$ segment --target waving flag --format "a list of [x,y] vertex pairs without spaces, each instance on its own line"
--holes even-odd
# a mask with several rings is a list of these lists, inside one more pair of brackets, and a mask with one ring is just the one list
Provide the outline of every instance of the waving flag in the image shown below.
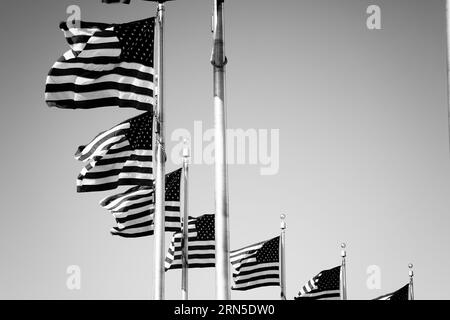
[[243,290],[241,291],[267,286],[280,286],[280,280],[279,245],[280,237],[279,236],[270,240],[251,245],[238,250],[235,250],[230,253],[230,261],[235,270],[233,276],[234,284],[231,289],[236,290]]
[[142,185],[153,186],[153,163],[152,136],[153,118],[151,112],[147,112],[128,120],[116,126],[111,129],[101,133],[87,145],[79,147],[75,155],[76,159],[88,163],[82,170],[77,179],[77,191],[82,192],[101,191],[114,189],[120,185]]
[[[196,218],[190,216],[188,223],[188,260],[189,268],[200,268],[215,267],[215,239],[214,214],[206,214]],[[181,232],[178,232],[173,235],[170,246],[166,255],[165,266],[166,272],[170,269],[178,269],[182,268],[182,256],[183,236]]]
[[340,300],[340,274],[341,266],[337,266],[337,267],[327,270],[321,272],[306,283],[300,290],[297,297],[295,297],[295,300],[305,299],[324,300]]
[[403,301],[409,300],[409,284],[407,284],[404,286],[396,291],[379,297],[373,300],[405,300]]
[[[116,220],[117,226],[111,229],[111,234],[127,238],[134,238],[154,235],[154,214],[155,204],[154,191],[153,187],[145,186],[136,186],[126,191],[103,199],[100,203],[102,207],[110,211]],[[165,203],[165,231],[170,232],[176,232],[181,230],[180,219],[180,207],[181,179],[182,169],[179,169],[166,175],[166,179],[165,190],[166,194]]]
[[121,24],[112,24],[80,22],[78,28],[69,28],[66,22],[62,22],[60,26],[71,48],[52,67],[47,77],[45,92],[45,100],[49,106],[68,109],[87,109],[111,106],[133,108],[141,110],[152,110],[155,102],[154,95],[154,77],[155,73],[153,60],[154,50],[154,17],[143,20]]

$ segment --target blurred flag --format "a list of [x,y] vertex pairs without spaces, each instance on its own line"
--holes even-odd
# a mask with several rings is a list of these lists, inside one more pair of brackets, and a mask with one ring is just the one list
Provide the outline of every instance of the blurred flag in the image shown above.
[[143,20],[121,24],[112,24],[79,22],[79,28],[73,27],[68,27],[66,22],[62,22],[60,26],[71,48],[53,65],[46,79],[45,98],[48,106],[69,109],[87,109],[111,106],[133,108],[141,110],[152,110],[155,101],[154,96],[154,78],[155,72],[153,68],[154,43],[154,17]]
[[340,300],[340,272],[341,266],[337,266],[337,267],[327,270],[321,272],[306,283],[300,290],[297,297],[295,297],[295,300],[307,299],[322,300]]
[[270,240],[262,242],[237,250],[232,251],[230,254],[230,261],[235,270],[233,273],[233,279],[235,284],[232,287],[233,290],[247,290],[260,287],[269,286],[280,286],[279,264],[279,243],[280,237],[278,236]]
[[[154,191],[153,187],[147,186],[136,186],[126,191],[103,199],[100,203],[102,207],[110,211],[116,220],[117,226],[111,229],[111,234],[127,238],[134,238],[154,235],[154,210],[155,206]],[[182,169],[179,169],[166,175],[165,192],[165,231],[170,232],[175,232],[180,231],[180,208],[181,204],[180,199],[181,179]]]
[[375,300],[409,300],[409,294],[408,296],[409,290],[409,284],[406,284],[405,286],[396,291],[379,297],[374,299]]
[[[214,214],[206,214],[197,218],[193,217],[189,217],[188,226],[188,260],[189,268],[202,268],[215,267],[215,224]],[[171,243],[166,256],[165,263],[166,271],[172,269],[182,269],[182,248],[183,244],[182,239],[182,232],[178,232],[173,235]]]
[[153,165],[152,134],[153,118],[151,112],[147,112],[128,120],[106,131],[101,133],[91,141],[88,145],[79,147],[75,155],[76,159],[88,163],[82,170],[77,179],[77,192],[82,192],[101,191],[114,189],[120,185],[142,185],[153,186]]

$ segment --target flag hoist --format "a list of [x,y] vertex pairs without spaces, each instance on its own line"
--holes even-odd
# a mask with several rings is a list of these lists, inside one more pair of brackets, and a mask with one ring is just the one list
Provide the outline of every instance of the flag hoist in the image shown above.
[[282,213],[280,216],[281,221],[280,224],[281,233],[280,231],[280,246],[279,250],[280,272],[280,280],[281,296],[281,300],[287,300],[286,295],[287,297],[286,290],[286,281],[285,254],[285,236],[286,224],[285,220],[286,216]]
[[413,264],[410,263],[408,266],[409,270],[409,278],[408,295],[408,300],[414,300],[414,294],[413,279],[414,275],[413,268]]
[[182,252],[182,281],[181,285],[182,291],[182,300],[188,300],[188,274],[189,262],[188,258],[189,232],[188,228],[189,212],[188,190],[189,182],[188,180],[189,176],[189,168],[190,152],[187,140],[185,140],[183,150],[183,170],[182,174],[183,196],[182,194],[183,200],[182,212],[180,212],[182,224],[183,241]]
[[165,2],[169,0],[159,0],[154,2],[158,2],[157,7],[156,27],[157,31],[158,46],[157,51],[157,95],[155,113],[156,128],[155,137],[156,142],[155,167],[155,212],[154,221],[155,225],[154,232],[155,239],[154,268],[154,300],[163,300],[165,293],[165,271],[164,267],[165,255],[165,238],[164,233],[165,209],[165,152],[164,129],[164,20]]
[[342,260],[340,274],[341,298],[341,300],[347,300],[347,292],[346,273],[346,245],[347,244],[343,243],[341,245],[342,251],[341,249],[341,254]]
[[226,117],[225,94],[225,66],[227,62],[224,47],[224,27],[223,23],[224,13],[224,0],[213,0],[213,17],[212,21],[213,45],[211,60],[213,67],[213,73],[214,83],[213,87],[214,105],[215,148],[215,213],[216,217],[215,222],[216,260],[216,298],[219,300],[226,300],[230,299],[230,281],[229,234],[228,193],[226,153]]

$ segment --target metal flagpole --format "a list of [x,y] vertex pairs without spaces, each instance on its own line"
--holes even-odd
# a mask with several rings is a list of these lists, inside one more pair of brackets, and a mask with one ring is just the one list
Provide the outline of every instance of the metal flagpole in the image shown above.
[[154,300],[163,300],[165,293],[165,271],[164,267],[165,253],[165,232],[164,228],[165,214],[165,161],[164,138],[164,82],[163,74],[164,32],[164,0],[158,1],[157,16],[157,32],[158,38],[157,61],[157,87],[156,124],[156,147],[155,180],[155,202],[154,225],[155,248],[154,265]]
[[220,300],[226,300],[230,299],[229,270],[229,223],[228,204],[227,175],[226,152],[226,118],[225,95],[225,66],[227,61],[225,56],[224,45],[224,31],[223,20],[224,0],[213,0],[213,49],[211,58],[211,62],[213,66],[214,84],[214,114],[215,136],[215,233],[216,249],[215,253],[216,263],[216,298]]
[[447,78],[448,82],[447,85],[447,89],[448,101],[447,102],[449,110],[448,114],[449,120],[449,138],[450,136],[450,0],[446,0],[446,20],[447,32],[446,30],[447,36]]
[[281,231],[280,236],[279,261],[280,259],[280,278],[281,296],[281,300],[286,300],[286,296],[287,296],[286,292],[285,269],[285,236],[286,224],[285,220],[286,216],[282,213],[280,216],[281,221],[280,226]]
[[410,263],[408,266],[409,270],[409,279],[410,277],[409,283],[408,300],[414,300],[414,294],[413,279],[414,275],[413,268],[413,264]]
[[183,150],[183,175],[182,173],[183,181],[183,207],[182,228],[183,236],[182,259],[182,286],[181,284],[182,292],[182,300],[188,300],[188,236],[188,208],[189,204],[188,199],[188,190],[189,164],[190,152],[187,140],[185,140]]
[[342,248],[341,253],[342,260],[341,267],[340,279],[341,293],[341,300],[347,300],[347,292],[346,273],[346,252],[345,247],[346,249],[346,244],[342,242],[341,247]]

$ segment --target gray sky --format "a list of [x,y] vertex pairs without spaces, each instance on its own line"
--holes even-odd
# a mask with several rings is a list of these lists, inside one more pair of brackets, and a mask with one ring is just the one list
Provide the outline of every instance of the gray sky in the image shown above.
[[[228,122],[230,128],[280,130],[280,169],[277,175],[261,176],[258,165],[233,165],[229,168],[231,249],[272,238],[279,232],[279,213],[287,213],[287,289],[291,299],[304,283],[320,271],[340,263],[340,242],[348,243],[348,295],[350,299],[367,299],[398,289],[408,281],[408,262],[415,264],[415,293],[417,299],[449,299],[450,235],[449,231],[450,173],[446,88],[445,29],[444,1],[402,0],[391,1],[329,0],[239,1],[227,0],[226,5],[226,27]],[[66,18],[66,7],[71,4],[80,5],[83,21],[126,22],[155,15],[154,5],[136,0],[130,5],[105,6],[98,1],[18,1],[0,3],[1,76],[0,89],[3,104],[0,110],[2,189],[1,195],[3,227],[0,244],[0,299],[151,299],[153,292],[153,238],[125,239],[110,236],[109,230],[114,224],[113,218],[98,205],[98,201],[110,193],[76,194],[75,180],[82,166],[73,157],[76,148],[100,132],[138,113],[134,110],[103,109],[82,111],[49,109],[44,102],[45,77],[51,65],[68,49],[58,23]],[[166,105],[167,137],[176,129],[185,128],[193,132],[194,121],[202,121],[205,130],[213,126],[210,16],[213,3],[203,0],[180,0],[166,5]],[[191,214],[196,216],[214,211],[213,165],[195,164],[191,171]],[[215,299],[214,269],[190,271],[190,291],[192,299]],[[278,299],[279,288],[270,287],[244,292],[232,292],[233,299]],[[166,276],[166,296],[170,299],[180,298],[180,271],[169,271]],[[381,6],[382,30],[368,30],[366,8],[370,3]],[[66,269],[70,264],[81,267],[81,290],[68,291]],[[381,290],[368,290],[366,268],[377,264],[381,269]],[[168,171],[177,166],[168,162]],[[169,150],[176,144],[168,141]]]

